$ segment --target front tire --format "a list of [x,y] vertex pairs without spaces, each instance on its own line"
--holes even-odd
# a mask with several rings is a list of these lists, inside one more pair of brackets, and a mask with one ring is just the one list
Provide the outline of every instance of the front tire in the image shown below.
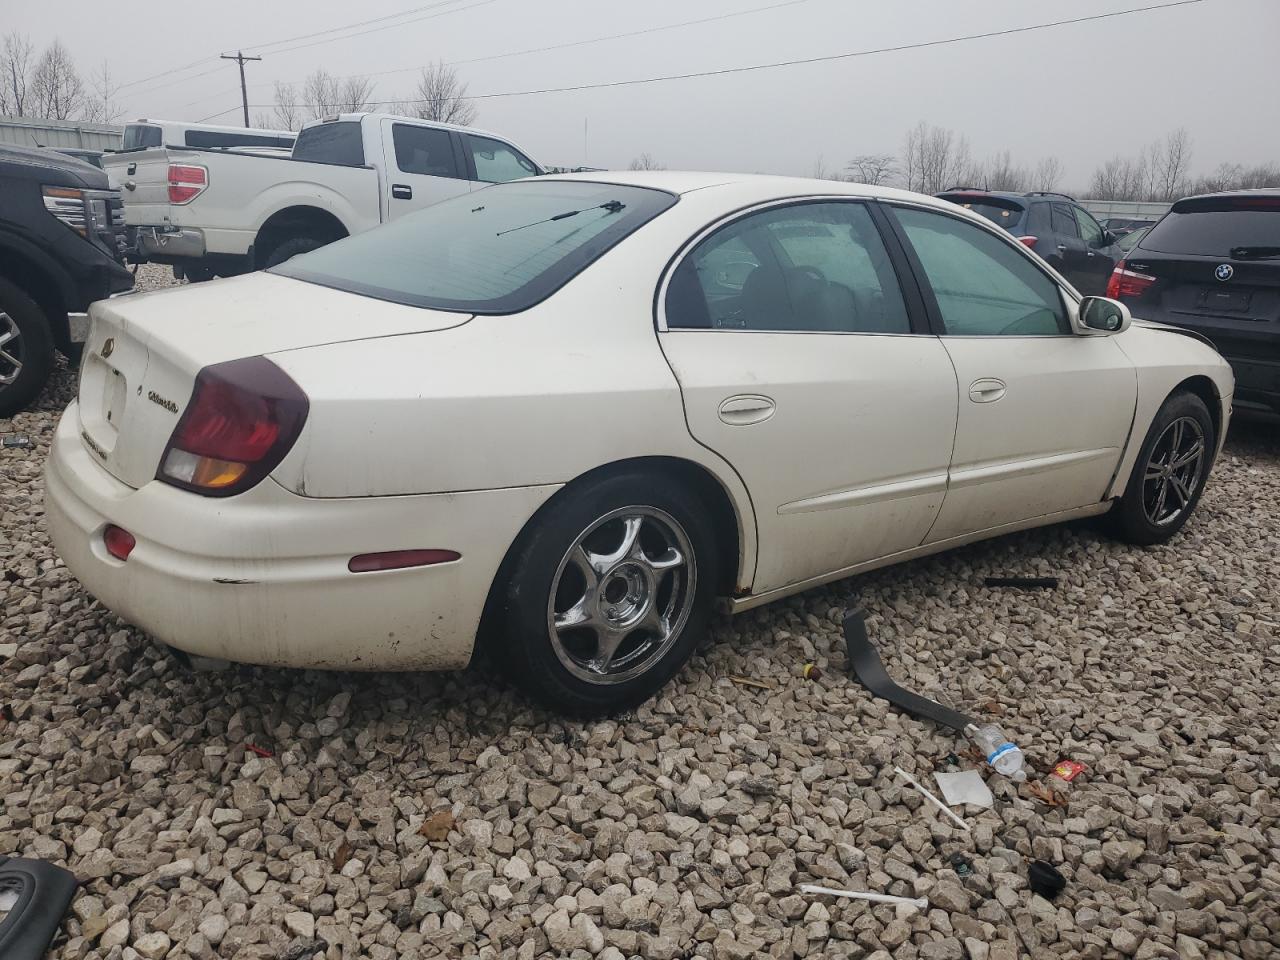
[[10,417],[19,412],[38,396],[52,370],[54,359],[54,346],[48,317],[36,302],[17,286],[0,278],[0,417]]
[[1140,450],[1124,494],[1113,509],[1111,517],[1113,530],[1122,540],[1139,545],[1152,545],[1167,542],[1185,525],[1198,503],[1211,468],[1216,445],[1216,434],[1211,416],[1203,400],[1190,392],[1176,392],[1168,398],[1155,417]]
[[647,475],[633,473],[610,476],[567,491],[537,518],[521,538],[505,589],[498,656],[515,683],[555,712],[592,717],[626,710],[648,699],[681,669],[706,631],[714,599],[719,561],[707,509],[689,492]]

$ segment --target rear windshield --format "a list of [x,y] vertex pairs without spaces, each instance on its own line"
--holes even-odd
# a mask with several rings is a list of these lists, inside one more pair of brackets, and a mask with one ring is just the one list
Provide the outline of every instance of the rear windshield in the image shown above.
[[1280,198],[1227,198],[1180,201],[1167,216],[1157,223],[1141,241],[1141,249],[1165,253],[1230,258],[1232,249],[1240,247],[1280,247]]
[[943,198],[973,211],[1002,227],[1011,231],[1018,227],[1025,213],[1025,209],[1022,205],[1010,200],[969,196],[961,194],[943,195]]
[[159,126],[140,124],[128,124],[125,128],[122,140],[121,151],[138,150],[162,146],[162,131]]
[[188,130],[185,135],[185,145],[191,147],[210,148],[248,146],[280,147],[287,148],[292,147],[295,138],[276,135],[246,133],[242,134],[203,130]]
[[428,207],[375,230],[362,233],[289,260],[270,272],[359,294],[408,305],[472,313],[507,314],[525,310],[549,296],[613,246],[677,202],[674,195],[658,190],[593,182],[538,180],[496,185]]
[[361,126],[358,121],[342,121],[318,124],[302,130],[298,135],[292,154],[294,159],[348,166],[363,166],[365,162]]

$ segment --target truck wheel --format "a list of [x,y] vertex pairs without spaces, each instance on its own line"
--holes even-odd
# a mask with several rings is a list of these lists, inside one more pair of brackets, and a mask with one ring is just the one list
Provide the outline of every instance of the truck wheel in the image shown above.
[[263,268],[269,268],[281,264],[297,255],[315,250],[326,244],[322,241],[311,237],[296,237],[282,242],[266,255]]
[[42,309],[22,290],[8,281],[0,278],[0,416],[9,417],[20,411],[38,395],[47,380],[53,365],[54,349],[49,320]]

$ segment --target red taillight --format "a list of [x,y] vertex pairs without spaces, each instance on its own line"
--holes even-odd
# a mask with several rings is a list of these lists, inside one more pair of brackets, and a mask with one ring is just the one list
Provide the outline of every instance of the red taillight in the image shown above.
[[1034,236],[1025,235],[1017,237],[1018,241],[1027,247],[1033,250],[1038,240],[1038,238]]
[[351,558],[348,564],[349,571],[355,573],[389,570],[451,562],[460,559],[460,554],[456,551],[441,549],[411,549],[358,555]]
[[1109,280],[1105,296],[1111,299],[1134,298],[1142,296],[1149,287],[1156,281],[1156,277],[1140,273],[1127,269],[1127,260],[1121,260],[1116,266]]
[[205,190],[208,184],[207,169],[201,166],[172,164],[168,168],[168,199],[171,204],[184,204],[189,202]]
[[229,496],[243,492],[262,480],[283,458],[299,435],[309,410],[309,401],[301,389],[278,367],[264,357],[250,357],[209,366],[200,371],[191,398],[166,447],[157,479],[210,496]]
[[112,524],[105,527],[103,534],[104,545],[108,553],[113,557],[121,561],[126,561],[136,545],[136,539],[125,530]]

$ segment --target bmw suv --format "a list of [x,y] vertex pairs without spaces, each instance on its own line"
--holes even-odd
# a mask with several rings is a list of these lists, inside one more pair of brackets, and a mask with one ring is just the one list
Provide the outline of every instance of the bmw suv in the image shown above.
[[1116,246],[1116,238],[1071,197],[1061,193],[1041,192],[1018,193],[986,191],[966,188],[954,188],[937,196],[968,208],[1006,229],[1045,260],[1084,295],[1103,295],[1113,270],[1123,255]]
[[1231,364],[1236,380],[1235,409],[1280,415],[1280,189],[1271,188],[1196,196],[1176,201],[1169,213],[1147,232],[1114,271],[1106,295],[1127,304],[1135,317],[1189,328],[1207,337]]

